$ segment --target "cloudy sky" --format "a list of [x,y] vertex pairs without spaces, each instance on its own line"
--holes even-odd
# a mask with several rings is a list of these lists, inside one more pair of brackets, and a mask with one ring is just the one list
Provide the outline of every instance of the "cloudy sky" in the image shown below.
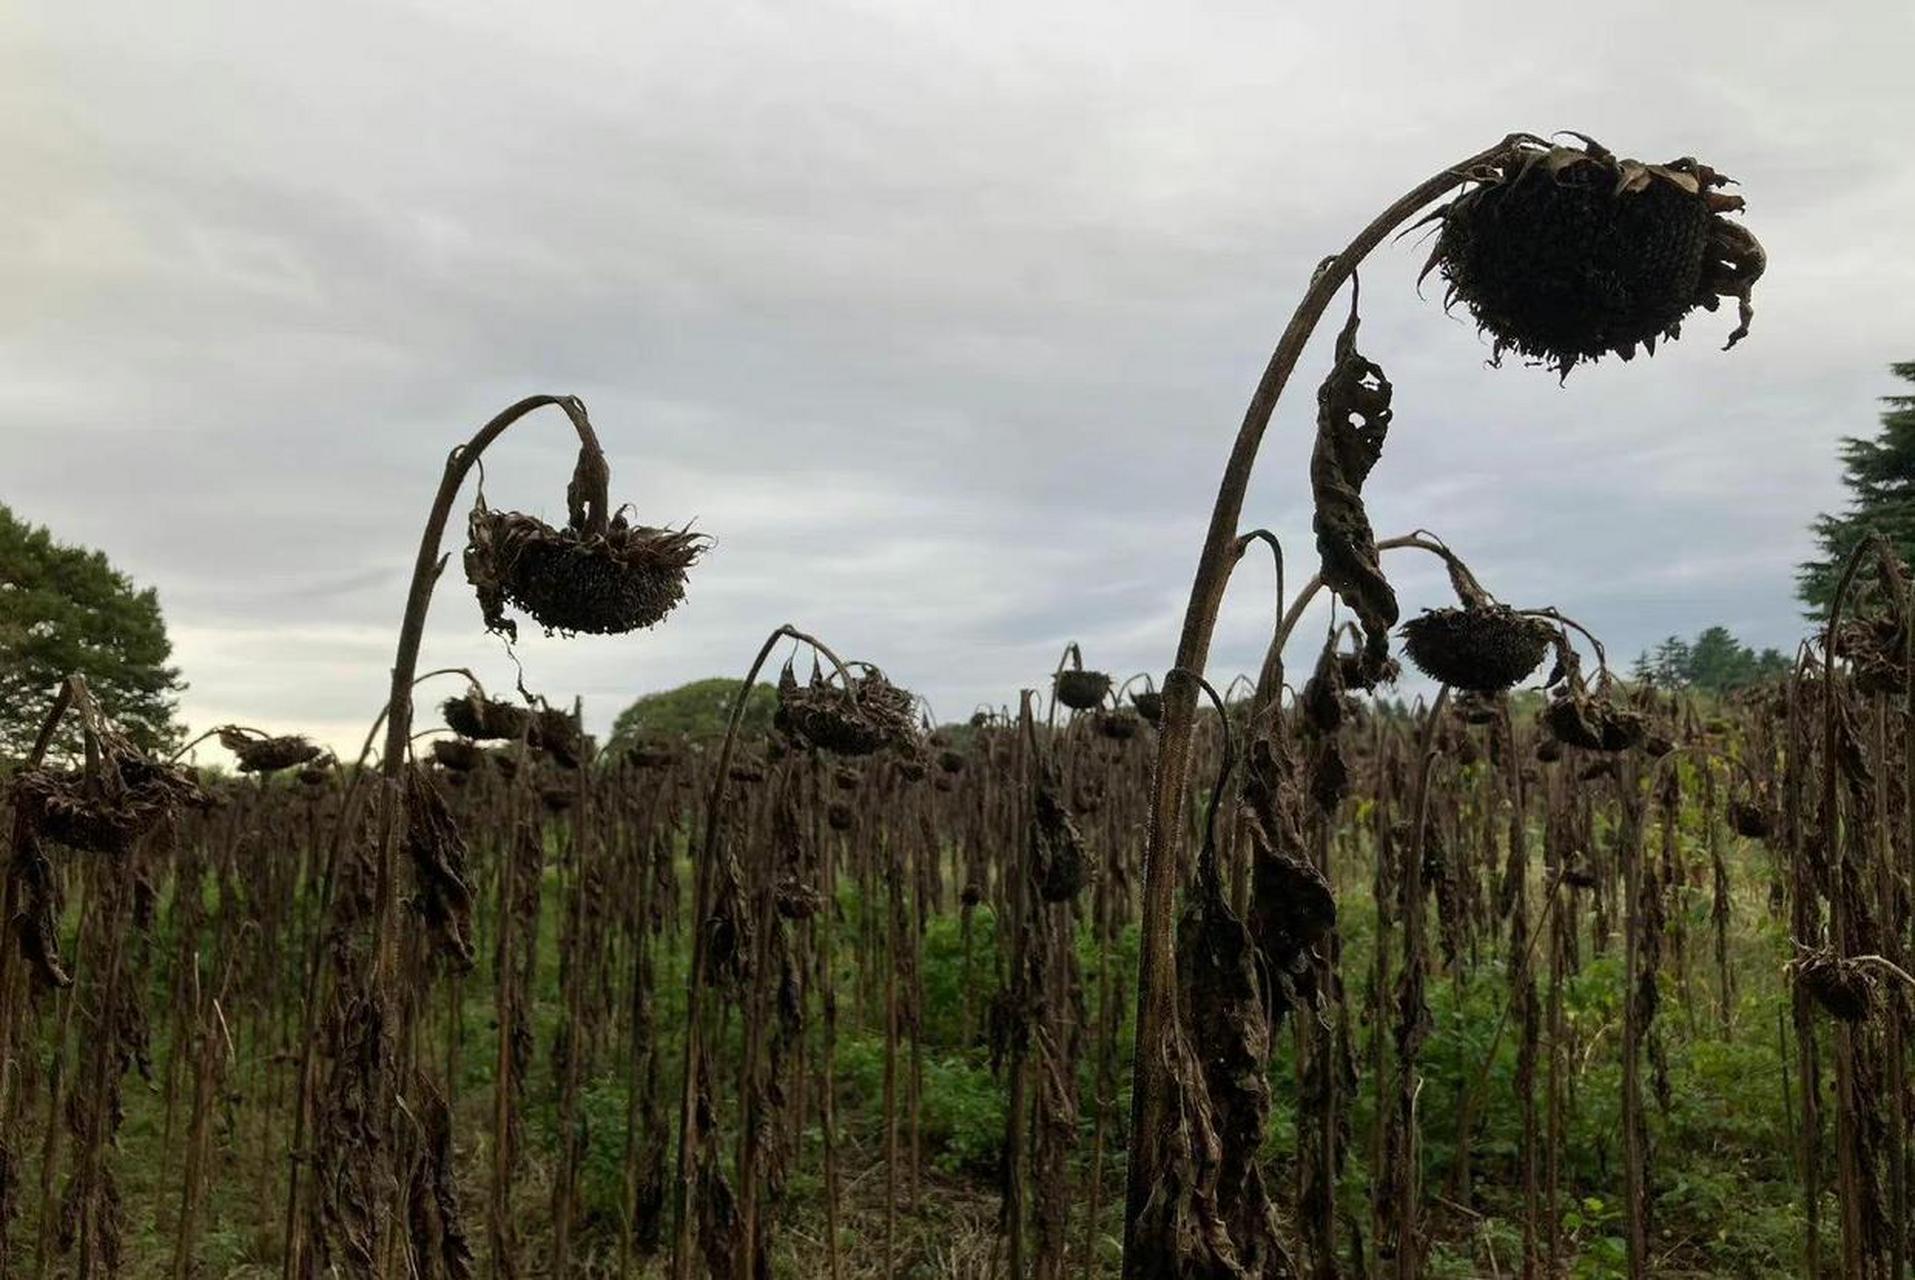
[[[1043,680],[1067,640],[1118,674],[1166,666],[1219,471],[1249,392],[1314,265],[1406,187],[1512,130],[1577,129],[1650,161],[1693,154],[1741,180],[1770,261],[1751,338],[1725,356],[1726,316],[1701,316],[1654,360],[1579,370],[1491,369],[1472,325],[1413,288],[1420,247],[1389,243],[1366,267],[1364,346],[1397,385],[1395,428],[1368,492],[1380,533],[1435,529],[1508,601],[1562,606],[1630,656],[1660,636],[1722,622],[1757,645],[1791,646],[1801,631],[1790,588],[1812,515],[1840,501],[1835,439],[1873,428],[1890,361],[1915,359],[1914,7],[1901,0],[1818,6],[1745,0],[1563,7],[1475,2],[1220,7],[1110,4],[724,3],[121,3],[15,0],[0,18],[0,502],[112,558],[162,595],[196,726],[233,719],[355,743],[380,701],[417,536],[446,451],[505,403],[540,390],[584,397],[614,465],[614,493],[652,523],[694,521],[718,540],[668,624],[638,637],[521,643],[529,687],[583,698],[600,727],[634,694],[744,667],[767,630],[791,620],[925,692],[946,719]],[[1311,565],[1306,468],[1326,325],[1268,435],[1245,520],[1278,531],[1301,578]],[[488,499],[561,520],[573,445],[554,412],[521,425],[488,457]],[[512,662],[481,625],[455,561],[438,595],[424,656],[511,685]],[[1267,634],[1273,579],[1262,564],[1240,572],[1212,659],[1219,678],[1254,664]],[[1443,583],[1425,564],[1396,562],[1405,611],[1442,602]]]

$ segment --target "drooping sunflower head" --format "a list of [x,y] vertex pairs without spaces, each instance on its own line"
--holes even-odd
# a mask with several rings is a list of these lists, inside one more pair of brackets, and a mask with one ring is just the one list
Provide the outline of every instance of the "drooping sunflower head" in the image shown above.
[[841,756],[866,756],[886,748],[913,755],[920,747],[918,725],[913,713],[916,700],[909,691],[891,683],[877,667],[866,667],[862,675],[849,677],[849,685],[826,680],[815,670],[809,683],[799,685],[788,663],[780,676],[773,726],[780,732]]
[[1069,709],[1080,711],[1094,710],[1102,704],[1111,687],[1111,677],[1105,672],[1079,669],[1065,669],[1055,673],[1054,687],[1057,700]]
[[35,766],[19,769],[6,782],[18,818],[30,832],[84,853],[123,854],[139,840],[187,806],[204,807],[211,803],[191,773],[184,768],[147,757],[109,725],[88,728],[95,748],[84,767],[69,769]]
[[321,756],[323,750],[305,737],[298,735],[273,736],[238,726],[225,726],[218,731],[218,740],[238,758],[240,773],[272,773],[313,762]]
[[532,718],[526,709],[504,701],[485,697],[475,689],[464,695],[448,698],[442,705],[442,713],[446,724],[463,737],[475,740],[514,740],[523,736]]
[[1534,672],[1541,664],[1554,634],[1545,623],[1500,605],[1490,604],[1429,610],[1401,627],[1406,653],[1414,665],[1425,674],[1456,689],[1493,694],[1511,688]]
[[687,572],[709,545],[707,537],[687,530],[631,525],[622,514],[611,519],[602,533],[569,526],[559,530],[523,513],[491,510],[482,501],[471,511],[464,561],[467,577],[478,597],[488,629],[515,637],[516,625],[504,615],[508,603],[528,614],[549,633],[621,634],[656,625],[683,599]]
[[1739,321],[1727,340],[1730,347],[1746,335],[1752,315],[1750,294],[1766,263],[1762,247],[1746,229],[1726,216],[1743,208],[1743,199],[1721,190],[1731,180],[1689,157],[1656,166],[1618,158],[1592,140],[1575,134],[1583,146],[1514,145],[1502,160],[1472,174],[1469,188],[1434,215],[1440,229],[1426,270],[1439,269],[1448,286],[1447,302],[1461,301],[1494,342],[1495,359],[1508,350],[1567,375],[1573,366],[1613,353],[1629,360],[1639,345],[1652,354],[1657,340],[1678,337],[1681,324],[1694,309],[1714,311],[1723,296],[1738,299]]
[[486,751],[474,742],[460,738],[436,739],[431,745],[431,753],[433,761],[449,772],[463,774],[473,772],[485,763]]
[[1649,725],[1642,713],[1623,704],[1605,691],[1576,689],[1558,689],[1543,712],[1543,725],[1558,743],[1588,751],[1611,753],[1626,751],[1643,743]]

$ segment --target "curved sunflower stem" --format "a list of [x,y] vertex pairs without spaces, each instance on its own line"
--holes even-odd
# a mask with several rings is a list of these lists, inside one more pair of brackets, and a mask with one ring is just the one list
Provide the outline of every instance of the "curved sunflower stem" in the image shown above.
[[[403,773],[411,729],[412,691],[424,629],[435,584],[446,563],[440,548],[453,505],[466,479],[487,448],[515,423],[541,407],[557,406],[566,414],[580,442],[580,454],[566,497],[575,521],[588,531],[603,531],[609,519],[609,469],[583,403],[577,397],[542,394],[522,399],[502,410],[448,456],[421,538],[408,588],[384,716],[386,735],[380,771],[385,790],[376,869],[376,909],[372,959],[374,990],[391,990],[399,963],[397,867]],[[284,1255],[283,1274],[290,1280],[302,1263],[296,1235]],[[380,1113],[393,1096],[394,1080],[381,1070]],[[296,1184],[288,1193],[288,1223],[296,1220]]]
[[1058,679],[1065,671],[1067,662],[1070,670],[1081,671],[1083,667],[1080,647],[1076,641],[1067,643],[1055,669],[1047,701],[1046,725],[1047,731],[1054,728],[1057,703],[1057,691]]
[[748,669],[732,704],[711,787],[702,852],[695,867],[691,957],[688,976],[678,1153],[678,1174],[674,1189],[674,1235],[670,1273],[674,1280],[688,1280],[691,1274],[693,1222],[691,1196],[696,1170],[695,1124],[701,1072],[702,1002],[708,962],[706,919],[712,897],[722,830],[723,808],[739,731],[751,691],[764,665],[780,642],[789,639],[805,644],[831,662],[850,697],[855,688],[846,666],[825,643],[787,623],[770,633]]
[[[1159,1050],[1175,1012],[1173,919],[1182,810],[1193,743],[1198,686],[1189,675],[1166,678],[1145,855],[1131,1146],[1128,1180],[1124,1274],[1130,1280],[1143,1280],[1135,1247],[1135,1225],[1164,1167],[1165,1057]],[[1283,333],[1248,406],[1224,471],[1193,581],[1174,666],[1193,675],[1205,667],[1244,501],[1261,441],[1280,396],[1328,304],[1370,251],[1421,209],[1467,180],[1470,172],[1506,154],[1520,139],[1512,135],[1428,178],[1384,209],[1342,252],[1319,269]]]
[[[1307,580],[1281,618],[1271,646],[1271,654],[1278,658],[1308,607],[1325,586],[1322,576],[1318,574]],[[1468,573],[1461,560],[1439,539],[1423,530],[1418,530],[1408,534],[1379,540],[1376,547],[1379,552],[1408,548],[1423,550],[1439,557],[1452,568],[1462,567],[1464,573]],[[1267,656],[1266,665],[1272,660]]]
[[386,741],[379,768],[389,793],[381,828],[376,961],[378,975],[389,976],[397,962],[395,949],[397,897],[395,881],[399,805],[396,798],[406,760],[412,713],[412,687],[432,593],[446,560],[439,552],[451,510],[465,479],[488,447],[517,422],[541,407],[556,406],[564,410],[580,441],[580,458],[566,496],[575,521],[583,516],[589,530],[603,531],[608,517],[609,469],[582,401],[574,396],[534,395],[505,408],[449,456],[420,541],[403,614],[386,713]]

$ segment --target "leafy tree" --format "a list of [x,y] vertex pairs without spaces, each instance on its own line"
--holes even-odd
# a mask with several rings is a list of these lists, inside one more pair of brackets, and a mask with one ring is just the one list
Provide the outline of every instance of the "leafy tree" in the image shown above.
[[154,589],[139,589],[99,551],[58,543],[47,529],[26,523],[0,503],[0,756],[20,757],[28,751],[66,675],[81,673],[104,712],[140,747],[155,751],[177,742],[181,731],[174,718],[177,694],[184,690],[177,668],[167,664],[172,650]]
[[[724,734],[741,681],[722,677],[695,681],[670,690],[641,696],[617,716],[610,746],[615,749],[647,736],[678,737],[716,737]],[[741,729],[746,732],[761,733],[769,728],[777,699],[775,686],[760,681],[747,698]]]
[[[1822,514],[1812,526],[1819,550],[1818,557],[1798,567],[1798,593],[1813,619],[1825,616],[1844,560],[1867,530],[1874,528],[1887,536],[1905,561],[1915,561],[1915,394],[1885,395],[1880,431],[1871,439],[1849,437],[1842,439],[1843,483],[1850,495],[1848,509],[1840,514]],[[1915,361],[1890,365],[1896,377],[1915,385]]]

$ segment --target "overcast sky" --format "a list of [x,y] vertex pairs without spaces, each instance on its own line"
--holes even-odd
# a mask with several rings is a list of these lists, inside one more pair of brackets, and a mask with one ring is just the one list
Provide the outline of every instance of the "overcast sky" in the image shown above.
[[[1379,533],[1436,530],[1509,602],[1560,605],[1629,657],[1661,636],[1723,623],[1754,644],[1791,647],[1802,631],[1791,583],[1814,514],[1841,501],[1835,440],[1874,429],[1890,361],[1915,359],[1915,4],[1750,3],[1253,5],[800,3],[121,3],[15,0],[0,19],[0,500],[159,588],[197,727],[230,719],[355,744],[381,701],[410,560],[446,451],[504,404],[535,391],[582,395],[612,459],[614,493],[650,523],[693,521],[717,539],[678,612],[653,633],[519,644],[529,688],[584,701],[599,728],[634,694],[744,668],[767,630],[791,620],[927,694],[945,719],[1043,681],[1067,640],[1118,675],[1167,666],[1219,471],[1254,382],[1314,266],[1406,187],[1513,130],[1579,129],[1646,161],[1693,154],[1739,180],[1770,261],[1751,338],[1721,354],[1730,315],[1699,315],[1657,358],[1576,371],[1486,367],[1486,341],[1413,285],[1422,247],[1388,243],[1365,269],[1363,346],[1397,385],[1395,427],[1367,491]],[[1245,520],[1279,532],[1299,580],[1314,566],[1305,468],[1332,323],[1311,348],[1266,441]],[[488,456],[487,499],[561,521],[573,446],[562,414],[526,421]],[[509,688],[513,666],[481,621],[454,559],[431,615],[425,664],[467,663]],[[1218,679],[1253,665],[1268,633],[1273,578],[1262,564],[1240,571],[1211,661]],[[1426,564],[1395,561],[1406,614],[1447,594]]]

